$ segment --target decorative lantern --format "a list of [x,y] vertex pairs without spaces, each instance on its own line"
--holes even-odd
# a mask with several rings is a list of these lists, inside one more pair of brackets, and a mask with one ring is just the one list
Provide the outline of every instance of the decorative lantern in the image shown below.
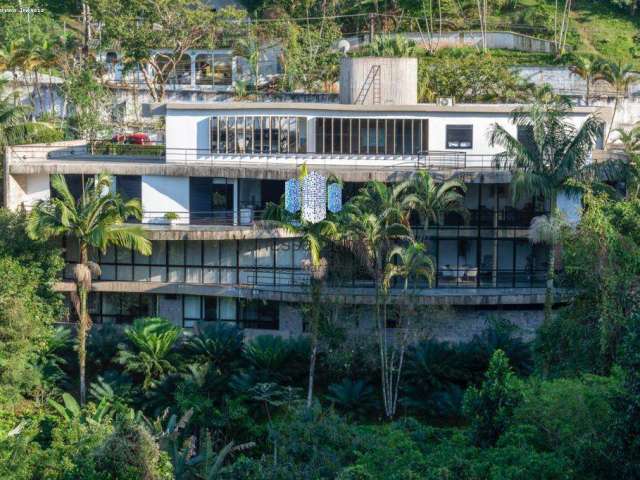
[[333,183],[328,185],[327,189],[328,195],[328,210],[333,213],[339,213],[342,209],[342,188],[341,184],[337,183]]
[[291,213],[295,213],[299,211],[301,207],[300,202],[300,181],[297,179],[290,179],[285,182],[285,209]]
[[327,193],[326,178],[313,170],[302,179],[302,219],[309,222],[314,223],[320,222],[326,217]]

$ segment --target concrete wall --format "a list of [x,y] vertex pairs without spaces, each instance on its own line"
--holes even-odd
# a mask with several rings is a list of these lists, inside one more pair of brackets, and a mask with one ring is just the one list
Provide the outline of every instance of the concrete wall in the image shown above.
[[162,212],[176,212],[179,218],[173,222],[189,224],[189,177],[152,176],[142,176],[142,205],[144,213],[143,222],[148,223],[167,223]]
[[[358,118],[409,118],[429,120],[429,150],[433,152],[447,151],[469,155],[491,155],[501,152],[501,147],[490,145],[489,138],[493,124],[499,124],[512,134],[516,136],[517,129],[510,119],[510,111],[499,112],[429,111],[425,104],[425,111],[397,112],[381,112],[373,110],[352,111],[334,110],[320,111],[307,109],[303,107],[279,109],[275,111],[248,108],[244,109],[232,108],[228,110],[210,109],[187,109],[183,110],[169,109],[167,113],[166,122],[167,162],[186,163],[199,161],[204,162],[211,161],[212,157],[209,153],[209,117],[216,115],[279,115],[304,116],[308,117],[308,153],[314,153],[315,137],[313,127],[315,117]],[[446,149],[446,125],[473,125],[473,149],[451,150]],[[573,113],[569,118],[578,128],[589,115],[584,112]],[[258,159],[253,158],[249,153],[245,155],[230,155],[239,162],[267,161],[263,155]],[[285,154],[268,156],[285,158]],[[360,162],[366,165],[366,158]],[[380,165],[379,159],[373,165]]]
[[[360,103],[365,104],[415,105],[417,101],[417,77],[418,63],[416,58],[355,57],[343,57],[341,61],[340,76],[340,102],[344,104]],[[379,93],[379,101],[375,101],[375,93]],[[379,68],[378,73],[375,74],[374,68]],[[366,91],[362,89],[366,86]],[[373,72],[374,76],[370,77]]]
[[[513,32],[499,31],[494,32],[487,32],[486,37],[486,42],[487,48],[505,49],[534,52],[547,53],[552,53],[556,50],[552,41],[537,38]],[[459,32],[452,32],[434,33],[431,37],[431,42],[427,36],[417,32],[410,32],[397,34],[415,42],[428,48],[441,48],[450,47],[473,46],[478,47],[482,45],[482,37],[481,32],[475,31],[461,31]],[[350,44],[353,49],[368,43],[368,36],[362,36],[360,37],[350,37],[346,39]]]
[[[452,343],[468,342],[489,328],[492,320],[500,319],[507,320],[516,328],[516,335],[526,340],[532,340],[543,321],[544,315],[542,308],[531,309],[524,307],[518,310],[484,309],[476,309],[449,307],[437,307],[428,311],[412,323],[412,329],[417,337],[424,338],[430,338],[440,341]],[[354,309],[348,309],[341,313],[343,326],[354,335],[360,335],[370,333],[375,328],[373,307],[360,306]]]

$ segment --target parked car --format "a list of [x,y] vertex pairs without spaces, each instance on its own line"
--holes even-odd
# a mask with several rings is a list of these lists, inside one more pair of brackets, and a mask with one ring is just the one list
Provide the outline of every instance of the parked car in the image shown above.
[[151,139],[150,139],[148,134],[140,132],[139,133],[125,134],[117,134],[112,137],[112,142],[115,143],[129,144],[142,145],[148,145],[152,143]]

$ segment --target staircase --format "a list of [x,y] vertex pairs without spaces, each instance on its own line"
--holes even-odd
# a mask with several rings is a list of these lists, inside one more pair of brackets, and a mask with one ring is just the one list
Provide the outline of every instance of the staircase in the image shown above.
[[371,90],[373,89],[372,94],[373,95],[372,102],[374,104],[379,104],[381,100],[381,94],[380,77],[381,65],[372,65],[363,85],[354,102],[356,104],[364,104]]

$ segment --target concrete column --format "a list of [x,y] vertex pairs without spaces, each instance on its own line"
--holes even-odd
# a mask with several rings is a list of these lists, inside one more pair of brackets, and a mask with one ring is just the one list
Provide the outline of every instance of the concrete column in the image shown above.
[[191,53],[190,56],[191,60],[190,69],[191,74],[190,75],[190,81],[191,87],[195,88],[196,84],[196,54]]

